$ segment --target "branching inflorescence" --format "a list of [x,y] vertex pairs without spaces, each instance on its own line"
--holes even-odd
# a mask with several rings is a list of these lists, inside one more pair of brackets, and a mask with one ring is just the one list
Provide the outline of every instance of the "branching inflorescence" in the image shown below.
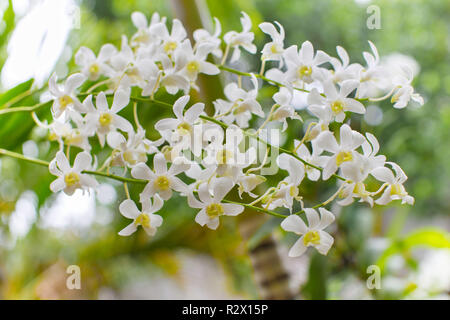
[[[59,142],[60,149],[49,165],[50,173],[58,177],[50,186],[53,192],[63,191],[71,196],[77,189],[89,190],[97,187],[96,175],[123,181],[128,198],[119,205],[120,214],[134,221],[118,234],[125,236],[130,235],[140,226],[151,236],[164,221],[157,213],[175,192],[186,198],[190,207],[200,209],[194,220],[201,225],[216,230],[222,216],[234,216],[242,213],[245,207],[282,218],[281,228],[301,236],[288,253],[291,257],[301,255],[311,245],[325,255],[333,244],[333,237],[323,230],[334,221],[334,215],[324,207],[336,199],[339,205],[349,205],[355,200],[383,205],[399,199],[404,203],[413,204],[414,200],[405,190],[403,184],[407,178],[401,168],[378,153],[379,145],[375,136],[369,133],[364,136],[343,122],[354,113],[365,114],[364,102],[391,98],[394,108],[403,108],[412,100],[423,105],[423,99],[412,89],[412,72],[394,73],[380,62],[376,47],[370,42],[371,53],[363,52],[366,66],[350,62],[347,52],[341,47],[337,47],[338,59],[315,49],[307,40],[299,48],[295,45],[284,48],[284,28],[277,22],[259,24],[260,29],[272,38],[262,49],[260,72],[248,73],[225,66],[228,58],[232,63],[240,58],[241,49],[256,55],[251,19],[243,12],[241,20],[243,30],[226,32],[222,44],[220,23],[216,18],[214,34],[202,29],[194,31],[192,44],[180,20],[174,19],[169,33],[165,18],[154,13],[149,23],[142,13],[134,12],[131,19],[138,30],[129,40],[123,36],[120,50],[110,44],[104,44],[97,57],[89,48],[81,47],[74,58],[81,71],[71,75],[60,85],[54,74],[49,81],[49,90],[53,97],[52,111],[53,122],[47,126],[33,115],[38,124],[48,129],[52,140]],[[195,81],[199,74],[216,75],[222,71],[237,74],[238,82],[228,83],[224,89],[225,99],[217,99],[213,104],[214,113],[207,116],[203,102],[188,106],[190,90],[200,90]],[[306,125],[304,135],[295,142],[292,150],[281,147],[275,137],[288,128],[288,121],[303,121],[293,106],[295,90],[307,95],[308,107],[303,111],[313,116],[315,120]],[[139,121],[137,106],[146,100],[173,110],[174,117],[159,120],[155,126],[162,139],[150,141]],[[311,208],[305,208],[298,187],[306,178],[312,181],[327,180],[336,177],[337,191],[327,200]],[[257,101],[260,81],[279,88],[273,96],[274,104],[267,110]],[[98,168],[90,149],[96,135],[101,148],[111,148],[110,157]],[[288,173],[285,178],[257,195],[255,189],[262,190],[267,175],[273,175],[273,165]],[[127,183],[139,183],[145,186],[139,197],[139,205],[129,198]],[[155,100],[155,94],[161,90],[173,95],[184,92],[173,104]],[[381,183],[377,191],[367,191],[365,181],[370,175]],[[1,149],[1,154],[46,165],[42,160],[32,159]],[[126,107],[133,108],[134,124],[118,114]],[[328,129],[332,122],[341,123],[338,138]],[[88,80],[96,82],[84,93],[78,93],[80,86]],[[110,167],[123,167],[123,176],[109,174]],[[81,149],[70,165],[69,147]],[[33,112],[46,104],[42,104],[15,110]],[[242,87],[242,76],[251,79],[249,91]],[[274,211],[286,207],[291,214],[287,215]],[[267,61],[277,68],[264,71]],[[253,202],[233,201],[244,196]],[[259,123],[255,130],[249,129],[250,123]],[[282,130],[275,129],[268,123],[281,125]],[[294,204],[302,210],[293,213]],[[306,222],[299,216],[306,214]],[[216,58],[221,64],[211,63]]]

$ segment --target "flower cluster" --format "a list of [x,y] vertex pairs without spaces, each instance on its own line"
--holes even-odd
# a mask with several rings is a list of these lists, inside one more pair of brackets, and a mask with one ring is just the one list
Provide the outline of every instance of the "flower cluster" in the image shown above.
[[[280,224],[283,229],[301,236],[289,252],[291,256],[301,255],[310,245],[325,255],[333,244],[333,237],[323,230],[334,221],[334,214],[322,207],[337,199],[339,205],[346,206],[356,200],[383,205],[399,198],[403,203],[413,204],[414,200],[406,191],[403,185],[407,177],[400,167],[378,154],[379,145],[375,136],[369,133],[364,135],[352,129],[346,121],[352,113],[365,114],[365,101],[391,98],[394,108],[403,108],[412,100],[423,105],[423,100],[411,86],[412,76],[410,72],[392,75],[380,61],[376,47],[369,41],[371,52],[362,53],[367,65],[351,63],[345,48],[337,47],[337,58],[315,48],[309,41],[285,48],[283,26],[279,23],[263,23],[258,26],[270,38],[261,51],[261,69],[259,73],[246,73],[223,66],[229,59],[231,63],[240,59],[242,51],[256,55],[251,19],[242,12],[242,31],[230,31],[221,36],[221,23],[215,18],[215,33],[202,29],[195,31],[191,42],[181,22],[175,18],[168,29],[166,18],[154,13],[149,22],[142,13],[134,12],[131,18],[138,31],[129,39],[123,35],[120,49],[105,43],[97,56],[89,48],[81,47],[74,57],[80,71],[58,84],[55,75],[49,80],[49,89],[53,97],[52,113],[54,122],[47,126],[51,139],[59,143],[60,150],[50,165],[50,172],[58,177],[49,187],[55,192],[62,190],[70,195],[77,189],[94,189],[98,184],[91,173],[109,176],[110,167],[123,167],[123,181],[138,181],[145,184],[139,198],[140,206],[128,198],[119,205],[121,215],[134,220],[119,235],[130,235],[140,226],[151,236],[164,221],[157,213],[175,193],[186,198],[190,207],[200,209],[194,220],[202,226],[216,230],[224,216],[234,216],[243,212],[245,207],[284,217],[273,211],[285,208],[290,212]],[[279,124],[285,131],[291,121],[303,121],[293,104],[296,90],[307,96],[308,107],[303,111],[316,119],[308,125],[302,138],[293,142],[294,148],[290,151],[263,139],[262,132],[267,123]],[[204,103],[189,104],[191,90],[200,90],[196,83],[199,74],[215,75],[223,71],[237,73],[238,81],[227,84],[224,89],[225,98],[213,102],[213,114],[207,115]],[[338,189],[331,198],[312,208],[305,208],[298,188],[303,180],[327,180],[333,177],[338,179]],[[156,141],[149,140],[139,121],[137,106],[143,100],[171,107],[175,116],[157,121],[155,128],[162,138]],[[274,103],[268,111],[257,101],[261,79],[279,89],[273,96]],[[274,186],[267,186],[264,171],[271,157],[286,175]],[[110,149],[110,155],[99,168],[91,147],[97,138],[100,147]],[[171,95],[178,94],[173,105],[153,99],[156,93],[163,90]],[[133,105],[134,124],[119,114],[124,108]],[[378,190],[368,191],[365,181],[370,176],[380,182]],[[69,160],[69,147],[80,149],[72,167]],[[328,127],[333,122],[341,123],[337,138]],[[80,93],[80,88],[87,80],[95,82],[86,93]],[[251,88],[245,89],[242,85],[242,76],[250,77]],[[260,123],[256,131],[250,131],[250,125]],[[264,71],[267,62],[276,67]],[[238,202],[245,198],[254,200],[250,203]],[[257,156],[262,144],[264,157]],[[214,59],[221,59],[221,64],[213,63]],[[140,96],[133,96],[131,92],[139,92]]]

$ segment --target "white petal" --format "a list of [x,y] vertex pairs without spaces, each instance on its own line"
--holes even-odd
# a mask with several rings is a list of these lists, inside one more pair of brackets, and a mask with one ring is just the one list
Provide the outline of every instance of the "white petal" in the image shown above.
[[83,74],[79,73],[75,73],[77,74],[72,74],[72,75],[68,77],[65,83],[65,88],[64,88],[66,93],[70,93],[72,92],[82,84],[86,79],[86,78]]
[[187,110],[184,117],[186,120],[188,122],[192,124],[200,115],[204,110],[204,104],[202,103],[196,103]]
[[292,232],[293,232],[297,234],[303,234],[307,233],[308,229],[306,225],[302,219],[297,215],[291,215],[287,217],[281,222],[281,226],[285,231]]
[[110,147],[114,149],[120,149],[121,145],[122,145],[126,144],[126,140],[124,136],[118,132],[116,131],[112,131],[114,132],[109,132],[107,136],[107,142]]
[[203,62],[200,62],[200,71],[205,74],[210,75],[215,75],[220,73],[220,69],[215,65],[211,63],[205,61],[201,61]]
[[209,216],[206,213],[206,211],[207,210],[203,209],[199,211],[195,218],[195,221],[202,226],[203,226],[209,222],[210,220]]
[[61,151],[58,151],[55,158],[56,160],[56,162],[60,170],[64,173],[68,172],[71,168],[68,160],[65,154]]
[[308,225],[310,229],[316,229],[318,226],[320,222],[320,218],[318,214],[315,209],[310,208],[306,208],[305,210],[304,208],[307,217]]
[[130,98],[130,92],[125,91],[118,89],[114,95],[113,102],[113,103],[111,107],[111,111],[115,113],[119,112],[121,110],[129,104]]
[[335,218],[335,216],[329,211],[324,208],[319,208],[319,211],[321,215],[321,219],[318,229],[323,229],[330,225],[330,224],[334,222]]
[[360,114],[364,114],[366,110],[365,109],[364,105],[360,102],[354,99],[350,98],[346,98],[345,100],[344,98],[345,110],[345,111],[349,111]]
[[198,194],[200,199],[203,203],[208,204],[212,202],[212,199],[209,192],[208,185],[207,183],[203,183],[199,186],[198,190]]
[[242,205],[233,204],[227,203],[223,204],[221,204],[224,210],[224,215],[233,216],[239,215],[239,214],[243,212],[244,208]]
[[161,226],[163,222],[163,218],[160,215],[150,214],[150,221],[151,225],[155,227],[156,228]]
[[230,191],[233,187],[234,185],[231,179],[225,178],[220,178],[216,180],[213,190],[214,192],[214,200],[218,202],[220,202]]
[[190,96],[189,95],[185,95],[176,100],[176,101],[173,106],[173,111],[176,116],[178,119],[182,119],[183,117],[183,111],[190,98]]
[[167,162],[164,155],[161,153],[159,153],[154,156],[154,170],[157,176],[162,175],[164,175],[166,172],[167,174]]
[[60,191],[65,188],[65,182],[63,177],[59,177],[50,184],[50,190],[55,193]]
[[135,26],[140,29],[143,29],[147,27],[147,20],[145,16],[142,12],[133,12],[131,16],[132,21]]
[[315,245],[316,248],[320,254],[325,255],[327,254],[332,245],[334,241],[333,237],[326,232],[322,231],[319,231],[320,241],[321,242],[317,245]]
[[290,256],[288,257],[297,257],[302,255],[307,249],[307,248],[304,244],[303,240],[303,236],[296,241],[289,251],[288,255]]
[[144,163],[140,163],[138,164],[132,168],[131,173],[132,176],[137,179],[148,180],[149,180],[155,177],[154,173],[152,172],[148,166]]
[[132,222],[118,233],[119,235],[124,236],[128,236],[135,232],[137,229],[136,225]]
[[391,184],[394,184],[395,182],[395,178],[391,170],[385,167],[379,167],[372,170],[370,174],[378,180],[383,182],[387,182]]
[[211,230],[216,230],[219,225],[220,222],[218,217],[215,218],[210,220],[207,224],[208,228],[213,229]]
[[166,118],[168,119],[162,119],[158,121],[155,125],[155,129],[159,131],[168,130],[175,130],[180,123],[180,120],[171,118]]
[[182,193],[187,193],[188,187],[183,181],[176,177],[172,177],[171,180],[171,188],[176,191]]
[[134,219],[139,216],[140,212],[137,207],[134,201],[130,199],[126,199],[120,204],[119,209],[120,213],[125,217],[130,219]]
[[75,171],[80,172],[89,168],[91,164],[92,160],[92,159],[91,155],[87,152],[82,152],[78,153],[75,159],[73,169]]
[[328,131],[323,131],[325,132],[320,133],[318,137],[316,138],[316,142],[317,146],[324,150],[329,151],[335,153],[339,151],[339,147],[335,138],[332,132]]

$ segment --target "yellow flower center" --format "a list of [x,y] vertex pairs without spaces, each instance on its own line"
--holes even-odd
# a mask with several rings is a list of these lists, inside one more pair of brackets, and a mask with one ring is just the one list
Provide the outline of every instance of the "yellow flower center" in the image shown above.
[[291,186],[289,192],[289,193],[291,197],[295,197],[297,196],[299,192],[298,187],[294,186]]
[[99,119],[99,123],[103,126],[107,126],[111,124],[112,120],[113,119],[111,114],[107,113],[104,113],[100,115]]
[[398,195],[400,196],[405,194],[403,185],[399,184],[393,184],[392,186],[391,184],[391,189],[390,194],[393,195]]
[[59,98],[59,100],[60,107],[63,111],[68,105],[73,103],[73,99],[70,96],[66,95]]
[[353,159],[353,155],[351,151],[341,151],[336,157],[336,165],[339,166],[343,163],[347,161],[351,161]]
[[234,115],[238,115],[246,111],[247,111],[247,107],[242,105],[239,105],[238,107],[234,109],[233,113]]
[[79,131],[74,131],[64,137],[64,140],[67,145],[76,145],[81,143],[82,141],[82,137]]
[[279,50],[277,45],[275,44],[273,44],[270,48],[271,53],[275,54],[279,53]]
[[401,95],[397,93],[395,94],[391,97],[391,103],[394,103],[398,101],[400,96]]
[[310,76],[312,72],[312,68],[308,66],[301,66],[298,70],[298,75],[301,79],[302,78],[306,76]]
[[182,135],[186,135],[191,133],[192,128],[190,124],[186,122],[181,122],[177,127],[177,131]]
[[168,178],[165,176],[160,176],[156,178],[154,182],[154,187],[159,190],[162,191],[168,190],[170,186],[170,182]]
[[230,161],[229,160],[233,159],[233,152],[229,150],[223,149],[222,149],[218,151],[216,157],[218,164],[225,164]]
[[206,211],[207,215],[211,218],[215,218],[223,214],[224,210],[222,205],[217,203],[211,203],[213,204],[209,204],[206,208]]
[[79,175],[76,173],[73,172],[66,174],[64,178],[65,183],[68,187],[76,185],[79,183],[80,179]]
[[303,242],[305,246],[307,246],[311,244],[318,245],[320,242],[320,236],[318,232],[319,231],[309,231],[304,235]]
[[193,73],[198,73],[200,70],[200,64],[196,61],[192,61],[188,63],[186,67],[187,67],[188,72]]
[[89,69],[89,72],[92,74],[97,74],[100,70],[100,68],[98,64],[96,63],[95,63],[91,65]]
[[169,41],[165,43],[164,48],[165,52],[168,52],[166,53],[173,51],[177,48],[177,43],[173,41]]
[[136,164],[137,162],[137,161],[136,157],[135,157],[133,152],[129,151],[125,151],[123,154],[123,159],[128,163],[132,165]]
[[58,139],[58,135],[54,132],[51,132],[48,137],[49,140],[52,141],[56,141]]
[[353,192],[354,193],[360,195],[362,197],[369,196],[370,194],[370,193],[366,191],[365,186],[363,182],[357,182],[355,186]]
[[134,224],[137,226],[141,225],[141,226],[145,228],[149,228],[150,226],[150,218],[147,214],[143,213],[142,213],[135,219]]
[[334,113],[337,114],[343,111],[343,103],[340,101],[335,101],[331,104],[331,108]]

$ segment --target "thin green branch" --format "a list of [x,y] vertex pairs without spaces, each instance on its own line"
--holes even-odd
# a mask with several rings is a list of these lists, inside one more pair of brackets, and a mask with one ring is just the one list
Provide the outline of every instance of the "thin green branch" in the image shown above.
[[223,201],[227,203],[231,203],[241,205],[250,209],[266,213],[273,216],[281,218],[285,218],[288,216],[286,215],[280,214],[273,211],[268,210],[263,208],[258,207],[248,204],[237,202],[225,199]]
[[[257,73],[251,73],[245,72],[231,68],[221,65],[215,65],[220,69],[237,75],[251,77],[252,75],[265,81],[269,83],[271,83],[279,87],[287,87],[283,83],[270,79],[261,74]],[[295,90],[307,93],[311,92],[308,90],[296,87],[291,87]],[[359,102],[365,101],[370,99],[367,98],[353,98],[356,100],[361,101]],[[325,97],[325,94],[321,93],[321,95]]]
[[[28,157],[21,154],[4,149],[0,149],[0,155],[3,155],[15,158],[21,160],[36,164],[47,167],[49,166],[49,162],[42,160]],[[105,177],[119,181],[123,182],[127,182],[139,184],[146,184],[148,181],[136,179],[118,176],[102,172],[89,170],[84,170],[83,173],[100,176]]]

